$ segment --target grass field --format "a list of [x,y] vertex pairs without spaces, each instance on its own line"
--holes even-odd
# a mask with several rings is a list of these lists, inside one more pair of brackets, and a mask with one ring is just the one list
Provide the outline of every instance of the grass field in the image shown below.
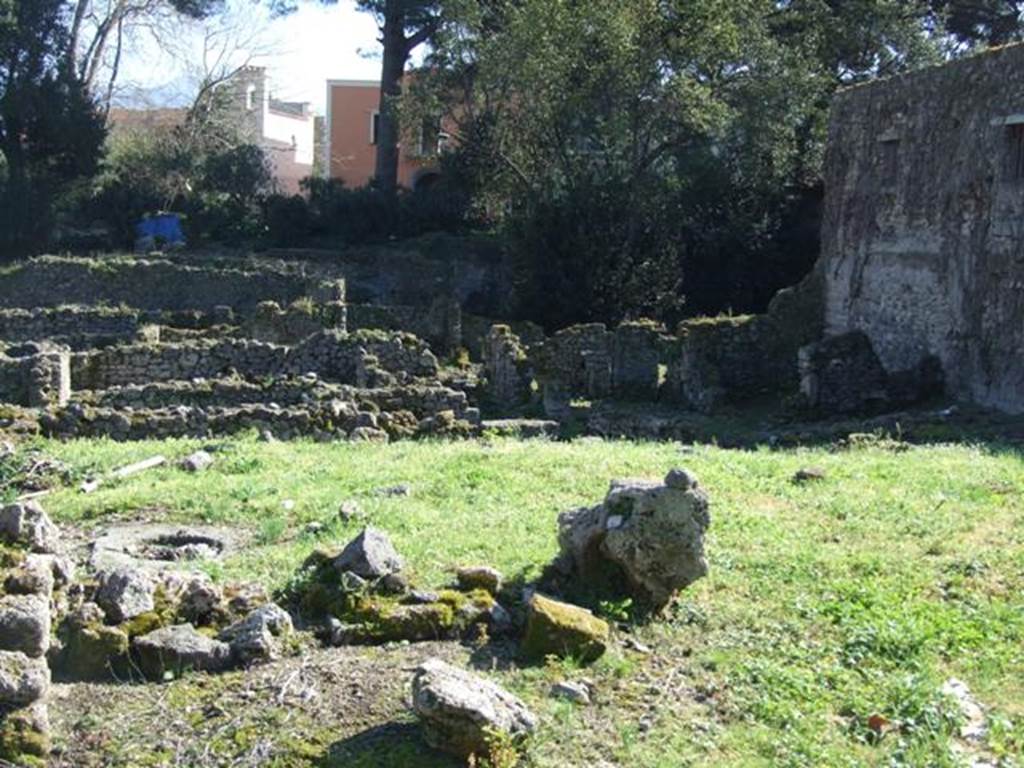
[[[216,579],[255,579],[279,589],[314,546],[342,546],[363,524],[337,520],[340,502],[356,500],[372,523],[388,531],[421,586],[440,585],[458,564],[491,563],[509,576],[534,577],[555,552],[555,518],[561,510],[599,502],[613,476],[661,476],[675,465],[693,469],[711,495],[710,576],[689,589],[664,620],[630,630],[652,653],[638,653],[619,645],[588,670],[563,663],[544,668],[500,664],[489,674],[524,698],[542,718],[543,729],[527,748],[527,764],[539,766],[756,766],[955,765],[959,709],[940,689],[951,676],[964,681],[987,711],[987,757],[1019,766],[1024,739],[1024,460],[1013,450],[961,445],[914,447],[882,440],[845,447],[778,451],[583,440],[565,443],[510,440],[372,445],[258,442],[248,439],[222,443],[213,469],[197,477],[168,466],[82,496],[68,487],[44,502],[57,521],[86,527],[128,518],[224,524],[250,531],[253,544],[217,567]],[[220,765],[331,766],[449,766],[419,742],[396,683],[358,713],[339,702],[330,723],[274,700],[239,715],[214,739],[201,718],[188,724]],[[159,453],[174,459],[202,444],[191,441],[123,444],[83,441],[35,446],[69,464],[77,476],[106,470]],[[146,736],[81,717],[62,735],[67,741],[95,738],[96,765],[189,765],[142,749]],[[169,702],[232,700],[232,691],[246,684],[237,672],[219,680],[187,679],[164,687],[159,697],[137,691],[124,693],[123,704],[153,714]],[[401,681],[412,649],[323,650],[355,669]],[[552,679],[589,677],[596,701],[581,708],[547,696]],[[826,470],[825,480],[795,485],[792,474],[810,464]],[[264,761],[246,762],[259,729],[270,742]],[[411,486],[409,497],[383,497],[375,489],[402,483]],[[312,520],[325,524],[316,537],[304,531]]]

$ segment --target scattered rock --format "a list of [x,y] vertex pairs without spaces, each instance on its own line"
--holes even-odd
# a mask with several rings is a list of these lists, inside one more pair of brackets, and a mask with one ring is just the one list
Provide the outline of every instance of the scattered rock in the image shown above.
[[388,433],[380,429],[369,427],[356,427],[350,434],[349,439],[354,442],[364,442],[380,444],[385,444],[389,442],[389,438]]
[[58,551],[60,534],[58,529],[45,512],[36,502],[30,501],[25,503],[16,503],[0,507],[0,538],[10,543],[24,547],[36,553],[53,554]]
[[527,625],[522,649],[528,658],[540,660],[549,655],[575,658],[586,663],[598,659],[606,651],[610,630],[609,625],[586,609],[570,604],[557,601],[539,594],[533,594],[527,605]]
[[378,579],[401,571],[405,565],[385,532],[373,527],[366,527],[355,539],[351,541],[334,561],[334,567],[340,572],[349,571],[365,579]]
[[129,649],[129,636],[122,628],[103,625],[103,611],[94,603],[85,603],[66,618],[63,627],[64,646],[60,655],[59,667],[62,674],[74,680],[100,680],[109,678],[114,670],[121,667]]
[[694,474],[688,470],[683,468],[676,468],[669,471],[665,479],[665,485],[670,488],[673,488],[684,491],[698,486],[698,481]]
[[358,504],[354,501],[344,501],[339,508],[338,515],[341,520],[346,523],[359,519],[363,519],[365,515]]
[[28,706],[7,712],[0,719],[0,755],[12,765],[11,758],[18,757],[18,765],[28,765],[22,761],[29,757],[37,759],[30,765],[43,765],[51,750],[49,734],[50,726],[46,702],[38,701]]
[[183,459],[180,465],[182,469],[188,472],[196,473],[204,471],[210,467],[214,461],[213,456],[208,452],[204,450],[200,450],[193,453]]
[[[942,693],[956,701],[962,715],[962,721],[958,735],[960,743],[956,745],[957,751],[961,753],[975,753],[980,749],[984,748],[988,732],[986,717],[984,709],[974,697],[966,684],[955,678],[951,678],[942,685]],[[992,765],[997,764],[993,761]]]
[[427,604],[437,602],[441,599],[437,593],[419,590],[411,590],[404,599],[405,604]]
[[232,584],[226,587],[223,593],[229,611],[236,616],[245,616],[256,608],[269,602],[269,595],[261,584],[251,583]]
[[562,698],[585,706],[591,703],[590,693],[589,689],[585,684],[568,681],[560,681],[552,686],[550,690],[550,695],[556,698]]
[[493,595],[497,595],[501,588],[503,581],[501,573],[492,567],[484,566],[470,566],[457,569],[457,581],[460,588],[465,590],[482,589]]
[[49,646],[51,621],[49,598],[33,594],[26,595],[6,595],[0,598],[0,649],[7,651],[19,651],[33,658],[44,656]]
[[4,588],[8,594],[25,595],[41,595],[48,599],[53,590],[55,582],[53,564],[49,556],[41,555],[28,555],[21,564],[9,572],[4,583]]
[[134,639],[132,646],[142,672],[152,679],[161,680],[169,673],[177,676],[188,670],[217,672],[225,669],[230,665],[232,658],[231,646],[224,642],[200,634],[191,624],[180,624],[159,629]]
[[515,628],[511,614],[500,604],[495,602],[488,611],[487,619],[491,634],[500,635],[511,634]]
[[215,623],[223,615],[222,598],[221,591],[217,586],[203,578],[192,578],[184,586],[179,593],[178,613],[182,618],[196,626],[205,626]]
[[819,467],[808,467],[799,469],[792,478],[792,482],[796,484],[802,484],[810,482],[821,481],[826,479],[827,475],[826,471]]
[[632,594],[644,605],[656,610],[665,606],[678,591],[707,574],[707,563],[704,556],[704,534],[710,522],[708,498],[694,476],[685,470],[672,470],[663,483],[640,480],[614,480],[604,502],[597,506],[564,513],[559,517],[560,556],[556,564],[563,573],[574,575],[584,585],[606,585],[616,589],[624,576]]
[[304,531],[307,535],[316,536],[321,534],[325,530],[325,526],[322,522],[316,521],[311,521],[304,526]]
[[258,661],[269,660],[277,657],[280,651],[279,639],[292,633],[293,627],[290,615],[276,604],[270,603],[255,610],[245,618],[221,631],[220,640],[228,643],[237,662],[247,665]]
[[95,598],[96,603],[104,610],[108,619],[113,623],[120,623],[154,610],[155,583],[147,574],[137,569],[121,568],[100,574],[98,587]]
[[31,658],[23,653],[15,651],[0,651],[0,706],[23,706],[43,698],[48,691],[50,679],[49,669],[44,658]]
[[522,702],[504,689],[489,681],[435,659],[431,659],[418,666],[413,680],[412,693],[413,708],[422,722],[425,740],[431,746],[465,757],[488,752],[490,733],[506,734],[514,738],[523,738],[537,728],[537,718]]
[[625,647],[643,655],[647,655],[653,652],[650,647],[631,637],[627,637],[624,642]]
[[374,490],[374,495],[386,497],[407,497],[411,495],[412,491],[411,486],[405,483],[378,488]]

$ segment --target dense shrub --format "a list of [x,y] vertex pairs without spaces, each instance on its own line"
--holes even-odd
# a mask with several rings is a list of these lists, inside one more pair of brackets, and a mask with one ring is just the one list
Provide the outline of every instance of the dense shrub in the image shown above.
[[276,246],[298,246],[312,242],[338,244],[355,244],[385,241],[391,239],[413,237],[429,232],[458,230],[466,225],[467,198],[453,186],[442,181],[430,189],[415,191],[402,191],[395,197],[386,196],[371,186],[350,189],[337,179],[308,178],[302,182],[306,196],[270,196],[263,207],[266,242]]

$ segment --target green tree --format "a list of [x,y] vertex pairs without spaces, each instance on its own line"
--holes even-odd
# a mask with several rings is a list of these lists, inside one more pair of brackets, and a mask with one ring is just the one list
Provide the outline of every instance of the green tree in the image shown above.
[[[385,197],[393,198],[398,191],[398,178],[400,125],[400,113],[405,69],[413,52],[420,46],[429,41],[438,29],[441,19],[441,2],[437,0],[356,0],[360,9],[373,15],[379,27],[382,48],[381,83],[378,126],[376,140],[375,186]],[[271,0],[272,7],[279,12],[290,13],[296,6],[296,0]],[[334,4],[338,0],[317,0],[324,4]]]
[[919,67],[1021,33],[1021,19],[1012,13],[1019,3],[920,0],[536,0],[447,0],[425,75],[414,84],[416,107],[423,115],[448,111],[457,130],[455,156],[448,163],[465,175],[469,189],[491,212],[512,211],[506,222],[524,262],[523,283],[528,312],[551,325],[654,313],[671,320],[682,313],[761,310],[776,289],[797,280],[816,258],[815,210],[820,197],[820,168],[830,98],[837,87]]
[[0,8],[0,150],[5,168],[0,204],[0,242],[8,253],[21,253],[42,246],[52,226],[55,200],[67,185],[94,172],[104,138],[103,122],[81,81],[65,71],[60,64],[67,40],[66,4],[61,0],[4,0]]

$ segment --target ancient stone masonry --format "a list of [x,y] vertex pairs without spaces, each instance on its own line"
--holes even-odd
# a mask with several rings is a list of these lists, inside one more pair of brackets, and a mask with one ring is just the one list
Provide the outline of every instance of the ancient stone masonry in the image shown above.
[[513,405],[526,402],[530,395],[531,382],[525,350],[519,339],[507,325],[494,325],[486,340],[484,351],[484,363],[489,383],[490,392],[493,398],[502,404]]
[[737,403],[763,396],[796,392],[798,384],[797,356],[799,348],[821,338],[822,317],[820,272],[813,273],[799,286],[779,292],[764,315],[697,319],[681,323],[674,336],[650,321],[626,322],[609,331],[602,323],[569,327],[540,342],[525,345],[507,326],[495,326],[488,338],[484,358],[490,396],[496,401],[512,407],[521,403],[524,394],[536,386],[548,416],[560,420],[572,417],[572,401],[610,399],[644,402],[660,401],[678,404],[681,408],[709,412],[724,404]]
[[46,340],[56,340],[78,349],[134,341],[147,333],[146,325],[139,311],[125,308],[91,307],[66,306],[57,308],[15,309],[0,310],[0,340],[12,343]]
[[160,256],[144,259],[123,259],[95,260],[47,256],[30,260],[6,269],[0,294],[0,307],[32,309],[70,304],[93,305],[122,305],[141,310],[211,310],[219,306],[231,306],[237,311],[251,312],[261,301],[273,300],[285,306],[307,295],[320,301],[345,301],[344,286],[338,287],[337,281],[307,277],[298,270],[277,269],[264,265],[257,269],[250,266],[211,266],[177,262]]
[[70,353],[66,347],[46,342],[25,344],[0,350],[0,402],[21,404],[31,407],[59,406],[66,403],[70,395]]
[[858,330],[849,333],[830,337],[801,349],[799,354],[800,390],[806,405],[813,409],[829,414],[862,413],[909,405],[943,393],[944,381],[941,363],[933,356],[925,357],[911,369],[890,373],[885,370],[866,335]]
[[826,283],[826,324],[829,335],[859,330],[866,334],[885,370],[908,369],[932,354],[942,362],[949,394],[1017,413],[1024,408],[1024,243],[1024,45],[1009,46],[938,67],[841,92],[833,102],[826,167],[826,204],[821,265]]

